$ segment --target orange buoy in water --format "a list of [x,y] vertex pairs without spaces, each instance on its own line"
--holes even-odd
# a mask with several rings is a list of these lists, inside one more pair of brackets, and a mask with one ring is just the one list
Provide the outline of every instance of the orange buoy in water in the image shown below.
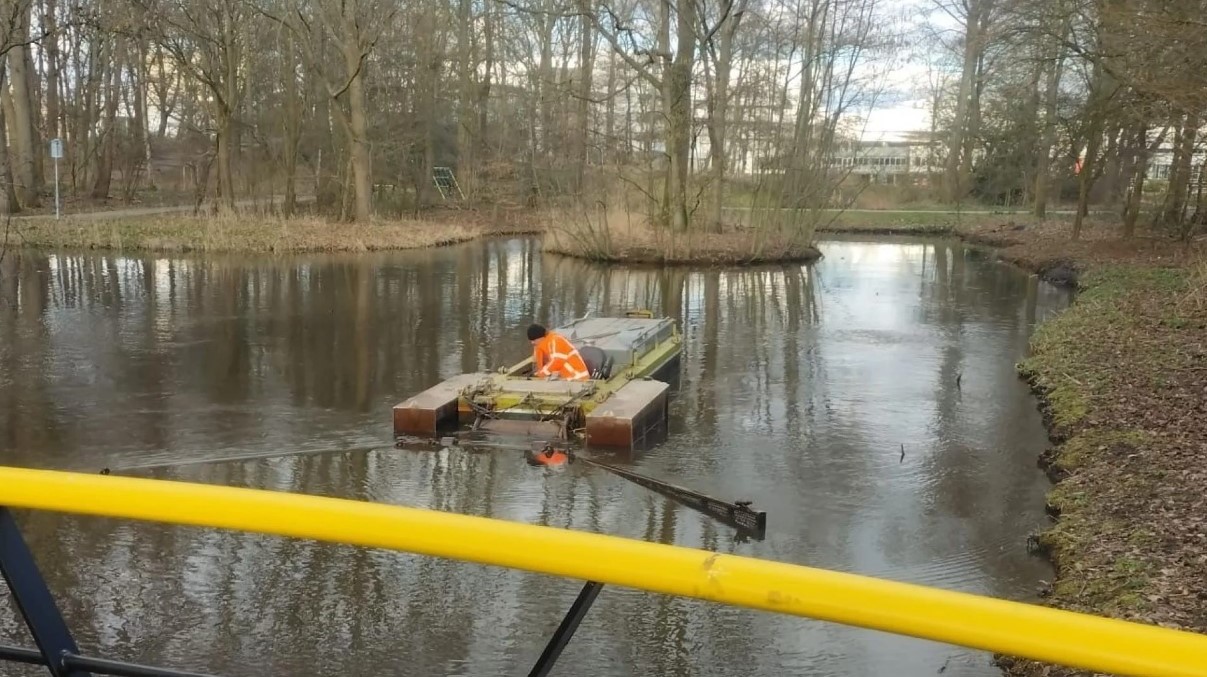
[[551,447],[547,447],[541,450],[532,452],[529,457],[529,462],[534,465],[541,465],[551,467],[562,466],[569,462],[569,455],[565,452]]

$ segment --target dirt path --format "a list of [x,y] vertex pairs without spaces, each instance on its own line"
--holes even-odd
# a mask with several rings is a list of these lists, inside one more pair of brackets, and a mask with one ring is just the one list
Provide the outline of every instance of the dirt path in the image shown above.
[[[1033,217],[1032,212],[1028,210],[975,208],[971,209],[913,209],[899,208],[874,209],[862,208],[829,208],[816,211],[828,213],[882,214],[905,215],[918,214],[939,215],[988,215]],[[731,207],[727,206],[722,209],[728,211],[795,211],[789,208],[771,207]],[[1075,214],[1075,210],[1051,209],[1046,213],[1056,216],[1065,215],[1070,216]],[[1089,214],[1102,214],[1113,213],[1104,210],[1091,210]]]
[[[194,208],[193,204],[111,209],[105,209],[77,212],[64,212],[61,218],[74,220],[89,219],[109,219],[172,213],[191,213]],[[274,205],[283,203],[283,198],[275,197],[264,199],[235,201],[236,208]],[[54,213],[45,214],[36,214],[14,215],[12,220],[54,219]],[[314,196],[297,196],[297,203],[304,203],[314,200]],[[207,201],[200,206],[203,213],[212,206],[212,202]]]

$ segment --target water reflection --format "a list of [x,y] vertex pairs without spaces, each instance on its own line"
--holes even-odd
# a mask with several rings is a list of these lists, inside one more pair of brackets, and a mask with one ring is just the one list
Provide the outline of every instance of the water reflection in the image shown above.
[[[1033,461],[1046,442],[1035,404],[1012,371],[1036,322],[1066,304],[1064,293],[956,244],[926,241],[827,241],[821,264],[738,271],[607,269],[540,255],[538,244],[521,238],[423,253],[266,259],[129,257],[91,254],[23,254],[0,267],[0,463],[94,471],[106,466],[130,474],[325,494],[602,532],[858,572],[1013,598],[1029,598],[1045,568],[1023,553],[1025,535],[1041,522],[1045,484]],[[30,513],[21,519],[83,646],[117,657],[229,674],[512,674],[526,671],[576,593],[578,583],[435,559],[256,536]],[[507,453],[401,452],[390,446],[389,406],[451,374],[506,365],[526,353],[523,326],[634,307],[680,318],[686,354],[667,444],[629,461],[639,470],[730,499],[753,498],[770,516],[766,541],[740,542],[732,531],[618,478],[580,467],[544,474]],[[561,661],[561,674],[920,674],[991,675],[987,656],[917,640],[607,588]],[[11,605],[0,604],[0,642],[17,636],[19,624]]]

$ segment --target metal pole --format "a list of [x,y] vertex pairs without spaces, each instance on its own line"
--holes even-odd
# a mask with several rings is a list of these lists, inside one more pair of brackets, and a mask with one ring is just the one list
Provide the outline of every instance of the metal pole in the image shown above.
[[529,674],[529,677],[544,677],[548,675],[554,664],[566,646],[602,588],[604,584],[592,581],[588,581],[584,586]]
[[59,160],[56,156],[54,164],[55,166],[55,197],[56,219],[60,219],[60,204],[59,181]]
[[[64,663],[70,668],[77,670],[90,669],[100,674],[121,677],[213,677],[209,674],[188,672],[164,668],[141,665],[112,660],[75,656],[68,656],[64,658]],[[74,674],[82,674],[78,672]]]
[[[79,670],[84,669],[92,670],[100,674],[122,677],[212,677],[211,675],[136,664],[118,661],[69,655],[64,655],[61,662],[71,669]],[[39,651],[30,649],[0,645],[0,660],[32,665],[46,666],[46,660]]]
[[6,661],[41,666],[45,666],[45,661],[41,653],[36,650],[10,646],[0,645],[0,661]]
[[53,677],[91,677],[91,673],[81,670],[73,670],[65,664],[64,657],[78,655],[79,651],[22,535],[10,510],[0,505],[0,571],[14,598],[17,606],[50,672]]

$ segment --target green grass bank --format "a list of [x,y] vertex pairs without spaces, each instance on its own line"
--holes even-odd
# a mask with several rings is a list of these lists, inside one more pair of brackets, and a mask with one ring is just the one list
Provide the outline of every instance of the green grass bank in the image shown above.
[[[1202,585],[1207,568],[1207,264],[1200,260],[1172,266],[1118,263],[1084,265],[1077,300],[1068,311],[1037,328],[1032,353],[1018,368],[1039,396],[1055,445],[1041,460],[1056,483],[1048,498],[1054,524],[1038,536],[1038,545],[1053,561],[1057,574],[1044,593],[1047,603],[1063,608],[1143,622],[1207,631],[1207,589]],[[1006,674],[1030,677],[1089,674],[1079,671],[1004,658],[1000,659]]]

